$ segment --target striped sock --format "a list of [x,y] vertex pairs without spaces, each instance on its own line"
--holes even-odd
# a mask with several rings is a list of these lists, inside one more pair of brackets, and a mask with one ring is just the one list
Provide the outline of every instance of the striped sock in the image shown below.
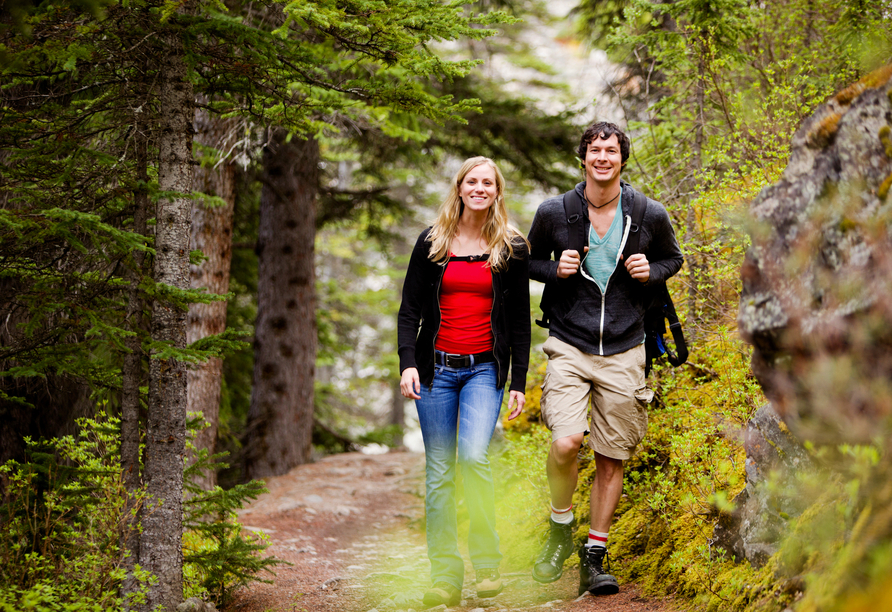
[[608,534],[607,532],[600,532],[590,529],[588,536],[588,540],[585,546],[587,547],[596,546],[602,547],[606,549],[607,546]]
[[570,524],[573,520],[572,505],[565,509],[557,509],[551,504],[551,520],[556,523],[561,524]]

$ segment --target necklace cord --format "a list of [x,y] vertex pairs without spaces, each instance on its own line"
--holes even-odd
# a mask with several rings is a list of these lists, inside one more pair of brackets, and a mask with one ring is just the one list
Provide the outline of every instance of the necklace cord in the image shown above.
[[620,190],[614,198],[607,202],[599,206],[596,206],[589,201],[584,191],[583,193],[584,197],[588,205],[595,209],[599,209],[604,207],[608,205],[614,201],[619,197],[623,190]]

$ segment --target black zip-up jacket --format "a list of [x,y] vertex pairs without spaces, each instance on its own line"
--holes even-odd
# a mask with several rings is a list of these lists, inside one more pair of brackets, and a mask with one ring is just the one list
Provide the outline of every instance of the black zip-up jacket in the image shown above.
[[[427,228],[418,238],[410,259],[403,287],[401,304],[398,317],[398,349],[401,372],[410,367],[417,367],[421,384],[428,386],[432,384],[434,373],[434,345],[440,325],[439,295],[445,266],[432,261],[428,258],[431,243],[426,240],[432,228]],[[493,301],[491,324],[493,335],[493,348],[498,370],[498,387],[502,388],[506,384],[510,367],[511,379],[510,390],[525,392],[531,337],[529,302],[529,254],[525,243],[519,239],[514,243],[514,255],[502,271],[492,271]]]
[[[596,283],[583,277],[581,270],[565,279],[557,278],[558,261],[563,251],[569,248],[569,227],[561,195],[548,199],[539,206],[528,236],[531,245],[530,275],[533,280],[554,284],[555,290],[550,322],[550,334],[588,354],[609,355],[621,353],[643,342],[645,335],[643,318],[646,308],[648,284],[665,281],[681,269],[683,258],[668,213],[661,204],[649,199],[640,230],[639,252],[644,253],[650,263],[650,277],[646,284],[631,277],[622,261],[618,262],[603,294]],[[619,252],[625,247],[635,190],[623,181],[622,186],[623,239]],[[591,227],[588,215],[583,214],[584,234],[587,239]],[[584,203],[585,181],[575,187]]]

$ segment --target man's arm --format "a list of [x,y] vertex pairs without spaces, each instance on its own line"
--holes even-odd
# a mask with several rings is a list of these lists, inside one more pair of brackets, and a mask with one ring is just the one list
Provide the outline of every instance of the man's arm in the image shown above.
[[679,271],[684,261],[684,258],[677,240],[674,229],[667,211],[662,205],[653,206],[648,205],[648,216],[653,215],[651,238],[648,250],[650,261],[649,282],[664,282]]
[[552,255],[555,250],[554,239],[553,222],[547,213],[547,201],[541,205],[537,211],[528,235],[528,239],[531,245],[529,267],[530,278],[544,283],[554,281],[557,277],[558,262],[553,260]]

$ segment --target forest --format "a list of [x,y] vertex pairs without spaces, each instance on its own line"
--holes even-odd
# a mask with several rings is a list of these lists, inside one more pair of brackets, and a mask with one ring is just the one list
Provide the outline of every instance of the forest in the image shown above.
[[[827,104],[850,108],[862,90],[888,86],[892,52],[892,3],[887,0],[567,0],[260,0],[4,0],[0,10],[0,610],[175,610],[185,597],[198,596],[225,610],[234,594],[275,566],[262,541],[240,530],[235,511],[262,492],[264,480],[335,452],[404,447],[416,426],[411,405],[400,396],[395,321],[409,254],[419,232],[430,224],[458,162],[479,154],[494,159],[506,175],[512,224],[527,233],[538,203],[581,180],[576,148],[585,125],[612,120],[630,132],[633,152],[622,177],[668,209],[686,261],[669,285],[692,352],[686,365],[657,363],[647,382],[656,393],[646,440],[626,466],[624,495],[613,532],[624,578],[655,594],[672,594],[690,610],[802,612],[892,609],[892,538],[888,372],[870,379],[836,369],[810,371],[817,390],[823,375],[838,385],[807,397],[821,416],[839,409],[833,430],[796,430],[807,469],[767,477],[770,545],[756,561],[717,539],[739,510],[749,474],[743,432],[766,404],[793,405],[793,386],[767,388],[767,352],[757,333],[739,330],[752,242],[765,236],[750,207],[781,179],[797,148],[797,134]],[[506,488],[497,512],[533,530],[548,499],[543,466],[549,438],[539,414],[546,332],[534,326],[526,409],[520,419],[503,422],[493,453]],[[886,366],[892,316],[878,309],[855,345],[879,369]],[[579,57],[600,57],[602,72],[583,85],[541,41],[543,36]],[[832,145],[840,113],[808,132],[813,151]],[[507,538],[506,548],[519,569],[528,564],[538,543]],[[539,318],[540,283],[532,282],[530,318]],[[586,523],[588,498],[577,491],[576,518]],[[866,414],[875,416],[854,435],[839,435]],[[875,139],[892,159],[888,126]],[[591,479],[594,461],[583,456],[580,480]],[[865,234],[886,236],[883,215]],[[818,350],[804,338],[795,355]],[[884,202],[890,179],[873,192]],[[839,337],[819,336],[825,348]]]

